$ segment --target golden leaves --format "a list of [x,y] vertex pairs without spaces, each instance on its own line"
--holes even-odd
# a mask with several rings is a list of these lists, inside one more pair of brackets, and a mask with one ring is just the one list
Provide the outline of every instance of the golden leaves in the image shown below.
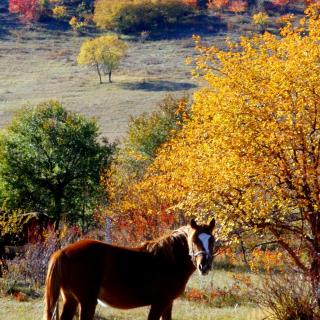
[[320,73],[319,20],[311,10],[296,29],[290,23],[284,29],[280,38],[268,33],[254,36],[250,38],[242,37],[237,44],[228,40],[228,50],[224,51],[217,48],[202,46],[200,37],[194,37],[198,54],[195,59],[196,73],[201,79],[206,81],[206,87],[199,89],[193,96],[192,116],[184,124],[183,130],[161,147],[154,162],[148,169],[144,178],[133,186],[139,201],[131,202],[132,206],[144,204],[147,209],[155,210],[154,203],[164,203],[170,208],[174,208],[185,213],[200,214],[213,210],[218,217],[225,235],[237,228],[243,229],[283,223],[287,217],[300,210],[316,210],[320,207],[319,198],[320,155],[319,150],[320,128]]
[[127,46],[126,43],[119,39],[117,35],[106,35],[84,41],[81,47],[80,52],[77,59],[78,64],[101,64],[117,64],[120,59],[124,56],[127,50]]

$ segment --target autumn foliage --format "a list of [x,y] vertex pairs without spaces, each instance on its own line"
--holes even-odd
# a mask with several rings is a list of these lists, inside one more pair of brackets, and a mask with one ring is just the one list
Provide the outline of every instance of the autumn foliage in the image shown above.
[[9,3],[9,12],[19,14],[20,18],[22,22],[32,22],[37,20],[38,19],[40,7],[39,0],[10,0]]
[[160,102],[157,110],[150,114],[143,114],[135,118],[130,119],[128,132],[122,142],[122,146],[116,154],[111,167],[103,178],[105,184],[110,196],[110,204],[109,208],[111,212],[121,214],[134,212],[137,214],[142,214],[146,213],[150,215],[150,212],[157,213],[151,209],[156,206],[158,213],[163,214],[167,208],[164,202],[154,194],[145,194],[153,204],[146,204],[145,199],[140,197],[139,191],[137,194],[137,182],[142,181],[146,172],[153,162],[157,155],[158,151],[165,142],[169,140],[182,129],[182,123],[190,117],[190,111],[188,107],[188,101],[186,97],[178,98],[167,96]]
[[239,43],[227,41],[228,50],[201,45],[201,38],[195,38],[198,52],[195,75],[208,84],[195,93],[191,119],[186,119],[183,130],[161,148],[154,163],[148,170],[144,179],[133,188],[139,201],[131,203],[132,208],[143,201],[150,211],[158,209],[152,205],[155,199],[172,210],[205,217],[210,212],[214,212],[220,223],[220,236],[237,241],[239,234],[267,234],[284,249],[298,268],[308,276],[313,286],[315,297],[320,305],[320,298],[317,293],[320,286],[320,200],[319,196],[320,156],[320,115],[319,111],[320,97],[319,40],[320,28],[319,7],[315,6],[306,9],[306,16],[296,28],[290,23],[282,29],[280,38],[269,33],[248,38],[242,37]]
[[221,11],[227,7],[229,3],[229,0],[210,0],[209,4],[209,8],[215,10],[221,10]]
[[156,1],[148,0],[139,0],[135,1],[127,0],[121,0],[117,1],[109,0],[97,0],[95,4],[94,18],[93,19],[98,27],[106,29],[112,29],[123,32],[134,32],[148,30],[154,30],[158,28],[162,28],[179,23],[184,17],[194,13],[195,6],[193,1],[169,0],[164,1],[160,0]]
[[84,41],[81,46],[79,54],[77,60],[78,64],[82,65],[86,65],[92,67],[97,71],[99,77],[100,85],[102,82],[102,73],[108,75],[109,82],[112,82],[111,76],[113,71],[119,66],[120,61],[125,55],[127,50],[127,46],[125,42],[121,40],[115,35],[106,35]]
[[236,14],[245,12],[247,7],[247,2],[243,0],[234,0],[229,4],[228,9],[230,11],[236,13]]
[[272,0],[272,4],[275,6],[283,8],[284,7],[289,4],[290,0]]
[[[117,230],[116,235],[117,241],[134,243],[145,238],[151,238],[162,235],[165,230],[173,228],[178,219],[176,213],[167,209],[167,207],[155,198],[153,198],[153,205],[158,208],[157,214],[151,215],[148,209],[137,195],[135,191],[135,187],[137,182],[142,180],[148,168],[153,162],[161,145],[163,144],[176,134],[182,127],[182,120],[189,117],[188,100],[186,97],[176,98],[172,96],[166,96],[159,104],[157,109],[150,114],[144,113],[137,117],[132,117],[129,122],[128,132],[122,141],[122,146],[117,151],[110,169],[101,177],[101,181],[109,195],[109,203],[107,215],[112,217],[115,230]],[[135,206],[131,205],[135,202]],[[148,224],[148,228],[144,227]]]

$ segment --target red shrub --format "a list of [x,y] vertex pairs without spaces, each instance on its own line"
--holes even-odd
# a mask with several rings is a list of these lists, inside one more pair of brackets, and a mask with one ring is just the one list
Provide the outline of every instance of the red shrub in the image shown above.
[[29,22],[33,22],[37,20],[39,16],[40,5],[39,4],[39,0],[9,0],[9,12],[19,14],[20,16],[21,21],[25,22],[25,23]]
[[271,1],[273,5],[278,7],[282,7],[286,6],[289,2],[289,0],[273,0]]
[[198,0],[183,0],[182,2],[185,4],[195,8],[198,6]]
[[225,10],[223,9],[227,8],[228,4],[229,4],[229,0],[211,0],[209,3],[209,8],[220,10]]
[[228,8],[229,11],[236,13],[241,13],[245,11],[246,11],[247,6],[247,2],[243,0],[235,0],[231,2]]
[[170,230],[175,229],[178,225],[173,212],[167,212],[164,208],[158,215],[152,215],[142,211],[132,211],[113,216],[111,220],[111,238],[113,243],[132,246],[132,245],[141,243],[146,240],[154,239],[165,234]]

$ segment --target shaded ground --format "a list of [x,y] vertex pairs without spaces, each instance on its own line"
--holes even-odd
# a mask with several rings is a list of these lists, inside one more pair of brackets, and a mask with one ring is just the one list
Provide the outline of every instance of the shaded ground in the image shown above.
[[121,83],[120,85],[123,89],[132,90],[140,90],[149,92],[156,91],[161,91],[172,92],[189,90],[197,87],[196,85],[188,82],[177,82],[162,80],[151,80],[147,81],[145,80],[141,82],[129,83]]
[[190,38],[195,34],[204,37],[208,36],[212,36],[221,32],[227,32],[227,25],[220,17],[212,15],[205,15],[201,14],[203,15],[194,16],[187,18],[179,24],[175,26],[172,26],[166,30],[162,30],[158,32],[156,30],[151,33],[151,40],[169,40],[176,39],[174,40]]

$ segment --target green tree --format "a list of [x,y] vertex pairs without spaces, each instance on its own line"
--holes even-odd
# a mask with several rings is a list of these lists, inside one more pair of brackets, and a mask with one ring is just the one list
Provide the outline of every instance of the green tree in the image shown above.
[[104,36],[101,36],[94,39],[86,40],[82,45],[77,60],[79,65],[87,65],[95,68],[99,76],[100,84],[102,83],[101,71],[108,75],[109,82],[112,82],[111,78],[113,70],[114,70],[118,67],[121,60],[127,52],[127,47],[126,43],[121,40],[115,35],[108,35]]
[[184,96],[178,99],[168,94],[159,104],[157,109],[150,114],[144,113],[138,116],[130,119],[127,134],[122,141],[121,146],[115,154],[114,159],[106,177],[106,190],[109,194],[110,198],[110,204],[109,208],[112,213],[119,212],[124,213],[126,210],[125,205],[122,205],[123,199],[131,197],[130,186],[143,178],[146,171],[153,162],[160,146],[171,138],[181,130],[183,118],[190,118],[190,110],[188,102],[188,97]]
[[0,164],[1,196],[6,208],[38,211],[46,214],[54,220],[57,228],[61,219],[67,222],[78,222],[87,223],[89,209],[97,203],[98,197],[102,190],[100,183],[100,170],[108,165],[113,151],[113,146],[107,143],[101,144],[97,143],[98,133],[98,127],[94,120],[89,120],[80,115],[66,111],[59,102],[51,101],[39,105],[33,108],[23,108],[16,116],[8,127],[0,133]]

